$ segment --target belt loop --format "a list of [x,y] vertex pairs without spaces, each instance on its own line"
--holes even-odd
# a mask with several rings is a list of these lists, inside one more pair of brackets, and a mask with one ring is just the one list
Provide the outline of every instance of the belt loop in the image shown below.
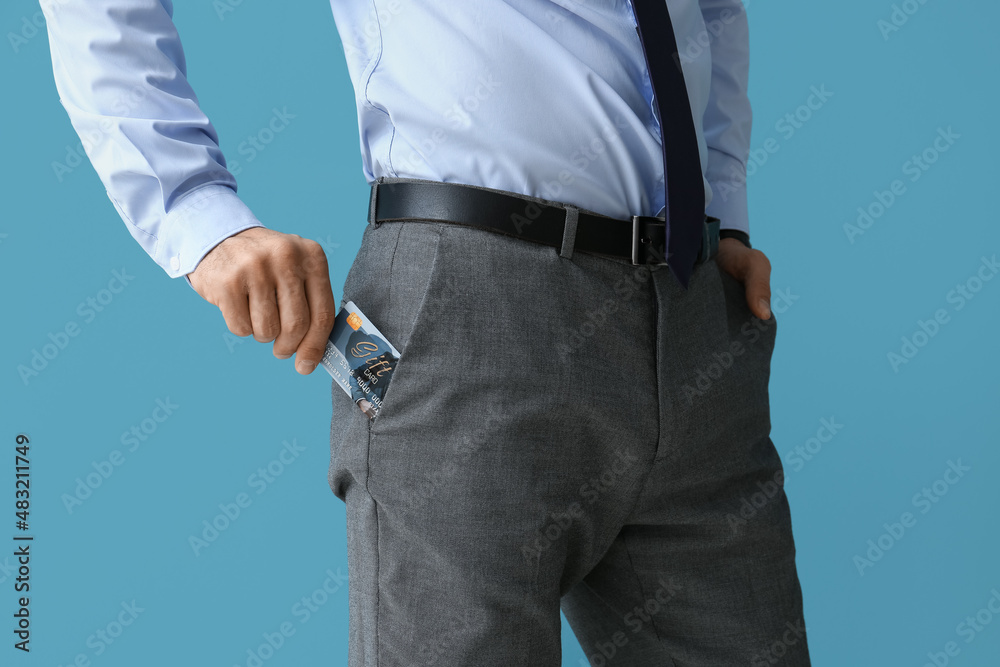
[[560,251],[560,256],[569,259],[572,257],[575,243],[579,212],[577,208],[568,205],[564,207],[566,211],[566,216],[564,226],[562,244]]
[[382,176],[372,184],[368,215],[368,221],[373,229],[377,229],[380,224],[376,219],[376,210],[378,190],[379,185],[382,180]]

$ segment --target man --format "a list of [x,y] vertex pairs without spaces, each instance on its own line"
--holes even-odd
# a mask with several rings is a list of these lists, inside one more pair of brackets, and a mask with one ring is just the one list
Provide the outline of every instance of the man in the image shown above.
[[[776,326],[769,310],[769,262],[749,244],[745,181],[751,115],[747,97],[748,23],[740,0],[607,0],[430,2],[334,0],[332,6],[356,96],[364,172],[372,188],[369,222],[343,290],[401,352],[382,408],[372,420],[334,388],[330,485],[348,509],[350,665],[559,665],[561,607],[593,665],[809,665],[802,606],[780,460],[771,441],[767,387]],[[186,276],[194,290],[220,309],[231,332],[273,344],[274,354],[308,375],[320,360],[335,311],[325,256],[314,242],[266,229],[239,200],[211,126],[190,88],[169,2],[152,0],[79,0],[46,12],[55,74],[62,101],[80,135],[99,133],[87,151],[132,234],[171,277]]]

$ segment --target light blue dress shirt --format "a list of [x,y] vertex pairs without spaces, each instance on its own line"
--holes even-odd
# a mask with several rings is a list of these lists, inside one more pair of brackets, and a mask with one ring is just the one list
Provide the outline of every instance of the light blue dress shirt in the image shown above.
[[[617,218],[659,214],[664,206],[664,177],[659,124],[630,0],[474,0],[427,2],[408,0],[330,0],[355,93],[363,172],[370,183],[380,176],[417,178],[477,185],[556,200]],[[44,4],[57,92],[109,196],[134,238],[171,277],[186,276],[217,243],[244,229],[263,225],[236,194],[236,180],[227,169],[214,127],[202,111],[186,77],[186,67],[169,0],[68,0]],[[748,97],[748,28],[742,0],[668,0],[699,142],[708,214],[721,218],[721,227],[749,232],[745,178],[751,123]]]

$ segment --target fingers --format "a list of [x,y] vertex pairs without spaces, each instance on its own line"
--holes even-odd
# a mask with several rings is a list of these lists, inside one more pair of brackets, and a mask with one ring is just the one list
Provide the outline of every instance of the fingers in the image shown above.
[[242,337],[248,336],[253,333],[248,297],[245,293],[233,292],[223,297],[218,306],[224,318],[227,327],[234,335]]
[[[234,335],[242,337],[253,334],[253,329],[247,290],[247,286],[237,277],[232,277],[219,285],[208,285],[215,288],[206,293],[198,292],[208,301],[216,305],[223,316],[227,327]],[[195,274],[192,274],[192,285],[195,285]],[[208,263],[203,260],[202,264]]]
[[336,314],[335,301],[332,291],[326,259],[321,247],[317,245],[309,249],[310,255],[306,261],[305,290],[310,315],[308,328],[296,351],[296,370],[301,374],[309,374],[314,370],[324,354],[328,338],[334,323]]
[[255,281],[250,288],[249,298],[250,314],[254,338],[259,342],[269,342],[275,339],[280,332],[280,322],[274,282],[265,278]]
[[274,342],[273,349],[274,356],[281,359],[286,359],[292,356],[295,352],[308,329],[310,320],[310,308],[306,297],[304,284],[301,279],[296,276],[292,276],[284,280],[280,281],[277,287],[278,307],[280,322],[280,331]]
[[[273,272],[277,279],[273,282],[277,300],[271,302],[263,298],[258,302],[251,301],[251,311],[260,313],[254,321],[255,338],[263,342],[274,340],[273,352],[276,357],[284,359],[296,354],[296,370],[302,374],[309,374],[316,368],[325,352],[327,340],[335,318],[335,307],[325,254],[320,245],[289,234],[298,242],[277,252]],[[258,319],[263,330],[258,330]]]
[[750,250],[748,254],[744,280],[747,302],[754,315],[763,320],[771,318],[770,301],[771,297],[770,280],[771,268],[770,263],[764,254],[756,250]]
[[749,248],[734,239],[721,239],[716,261],[720,268],[744,284],[746,301],[752,313],[760,319],[766,320],[771,318],[770,302],[771,296],[770,283],[771,265],[765,254],[758,250]]
[[237,336],[252,336],[259,342],[274,342],[273,349],[275,356],[286,359],[295,354],[297,372],[310,374],[322,358],[336,314],[326,257],[321,245],[295,234],[285,234],[262,227],[255,227],[230,236],[212,250],[189,276],[192,286],[207,301],[219,307],[230,331]]

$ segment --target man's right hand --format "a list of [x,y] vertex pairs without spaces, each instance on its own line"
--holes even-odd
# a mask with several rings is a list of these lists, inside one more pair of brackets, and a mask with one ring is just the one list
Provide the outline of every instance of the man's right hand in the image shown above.
[[219,308],[230,331],[237,336],[253,335],[256,340],[263,343],[274,341],[273,354],[282,360],[296,354],[296,370],[303,375],[311,373],[322,358],[336,315],[335,302],[332,292],[325,253],[319,244],[294,234],[286,234],[262,227],[253,227],[227,238],[209,252],[188,276],[194,289],[206,300]]

